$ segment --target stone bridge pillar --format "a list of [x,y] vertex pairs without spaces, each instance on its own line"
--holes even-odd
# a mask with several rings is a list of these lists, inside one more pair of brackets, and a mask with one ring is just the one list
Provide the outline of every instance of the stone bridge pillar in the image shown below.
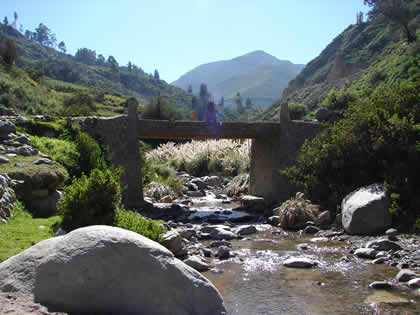
[[287,105],[281,107],[280,117],[281,133],[268,137],[254,138],[252,142],[251,153],[250,182],[249,190],[252,195],[263,197],[268,205],[286,200],[295,195],[299,188],[289,181],[285,175],[280,174],[280,170],[291,166],[295,163],[302,145],[306,139],[310,139],[322,130],[322,126],[316,123],[300,121],[290,121]]

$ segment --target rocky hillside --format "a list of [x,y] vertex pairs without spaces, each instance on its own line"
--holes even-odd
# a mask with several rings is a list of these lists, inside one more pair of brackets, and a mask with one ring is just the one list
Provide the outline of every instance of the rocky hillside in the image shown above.
[[282,102],[304,104],[311,110],[316,109],[327,95],[332,88],[344,88],[352,90],[359,96],[367,96],[381,83],[391,84],[398,80],[415,80],[419,78],[419,51],[418,44],[407,45],[400,36],[400,31],[396,28],[375,20],[351,25],[339,35],[322,51],[320,55],[307,64],[295,79],[291,81],[283,93],[281,99],[274,103],[260,118],[265,119],[270,119],[276,116]]
[[295,77],[303,67],[303,65],[294,64],[289,61],[281,60],[262,51],[256,51],[237,57],[233,59],[213,62],[201,65],[188,72],[172,83],[172,84],[186,90],[191,86],[195,94],[199,93],[200,84],[205,83],[213,96],[217,99],[224,96],[226,105],[234,104],[234,97],[238,91],[244,97],[250,97],[253,103],[260,106],[266,106],[270,104],[279,97],[289,81]]
[[186,117],[191,105],[191,95],[189,95],[182,90],[166,83],[165,81],[143,72],[140,67],[135,70],[122,66],[113,71],[109,65],[96,63],[94,64],[88,64],[78,61],[74,56],[62,53],[54,49],[43,46],[34,41],[29,40],[12,27],[0,23],[0,43],[9,38],[15,40],[17,49],[17,56],[16,65],[21,68],[29,69],[33,69],[50,78],[61,81],[78,85],[84,87],[99,89],[109,93],[128,95],[136,96],[142,103],[148,103],[151,98],[159,95],[172,104]]

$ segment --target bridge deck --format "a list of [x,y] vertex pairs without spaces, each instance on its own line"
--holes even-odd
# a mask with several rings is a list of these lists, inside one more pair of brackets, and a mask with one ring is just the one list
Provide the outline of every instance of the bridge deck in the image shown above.
[[270,136],[281,133],[280,122],[231,122],[211,123],[203,121],[182,121],[148,120],[139,119],[137,129],[138,137],[142,139],[153,138],[161,139],[168,138],[200,139],[211,138],[226,138],[237,139],[256,138]]

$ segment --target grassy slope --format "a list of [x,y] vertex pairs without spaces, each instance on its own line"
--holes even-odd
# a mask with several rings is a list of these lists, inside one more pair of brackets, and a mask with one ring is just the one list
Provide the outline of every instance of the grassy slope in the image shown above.
[[[88,65],[76,61],[74,57],[43,46],[28,40],[18,32],[12,28],[0,24],[0,42],[6,39],[10,38],[16,41],[18,56],[16,63],[19,67],[24,68],[32,67],[39,68],[43,68],[46,75],[53,79],[62,79],[61,71],[63,71],[65,65],[78,74],[78,78],[71,82],[75,83],[76,89],[84,87],[100,89],[105,91],[109,94],[119,94],[136,96],[141,102],[145,103],[149,101],[151,97],[160,95],[186,116],[190,109],[191,101],[192,96],[180,89],[170,85],[162,80],[157,80],[150,75],[140,72],[136,74],[129,72],[126,67],[120,67],[118,74],[113,74],[108,66]],[[104,114],[111,114],[106,109]]]
[[[321,53],[318,57],[311,61],[294,80],[290,82],[281,99],[274,103],[258,119],[269,119],[276,117],[282,103],[303,103],[312,110],[316,109],[331,88],[335,87],[340,88],[344,87],[354,90],[360,97],[368,96],[381,82],[390,84],[398,80],[419,80],[419,51],[418,47],[409,46],[400,39],[399,32],[388,26],[374,22],[368,22],[357,25],[351,25],[331,42]],[[340,74],[335,65],[337,56],[340,56],[347,70]]]
[[55,228],[61,223],[61,216],[56,216],[48,218],[34,218],[25,210],[21,204],[19,204],[13,209],[14,216],[5,224],[0,224],[0,262],[28,248],[42,240],[55,236]]

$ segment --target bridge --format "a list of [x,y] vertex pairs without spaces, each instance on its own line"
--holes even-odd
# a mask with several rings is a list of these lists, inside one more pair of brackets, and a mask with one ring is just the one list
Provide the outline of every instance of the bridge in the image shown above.
[[128,115],[108,118],[85,118],[81,123],[82,130],[94,137],[99,137],[109,148],[113,165],[120,165],[125,171],[121,181],[123,192],[123,203],[129,209],[134,208],[138,209],[145,205],[142,185],[141,164],[138,139],[220,139],[224,138],[235,139],[252,139],[251,151],[250,180],[249,193],[253,195],[263,197],[268,204],[286,200],[295,194],[297,189],[285,176],[279,173],[280,169],[293,165],[296,160],[300,148],[306,139],[310,139],[322,129],[321,125],[313,122],[299,121],[290,121],[287,105],[282,106],[280,114],[280,120],[275,122],[222,122],[188,121],[148,120],[138,119],[137,112],[137,104],[128,102]]

